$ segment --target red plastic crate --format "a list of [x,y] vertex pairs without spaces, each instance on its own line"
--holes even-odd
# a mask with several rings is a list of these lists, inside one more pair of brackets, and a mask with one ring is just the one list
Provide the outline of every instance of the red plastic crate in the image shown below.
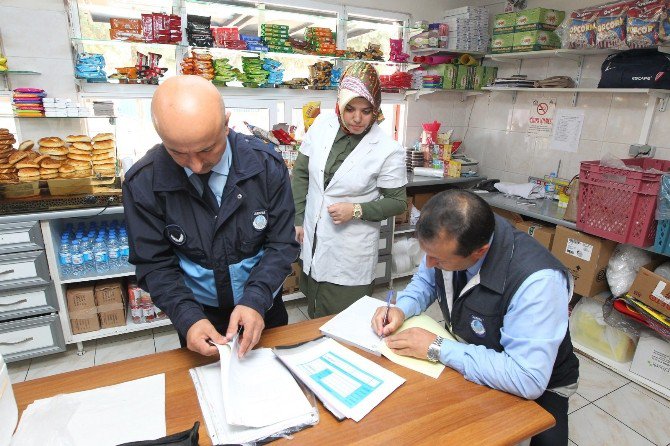
[[662,173],[645,172],[651,168],[667,173],[670,169],[670,161],[647,158],[622,160],[628,166],[637,166],[646,171],[635,171],[604,166],[600,165],[600,161],[581,161],[579,180],[578,214],[576,225],[579,230],[608,239],[641,247],[647,247],[654,243],[657,223],[655,214]]

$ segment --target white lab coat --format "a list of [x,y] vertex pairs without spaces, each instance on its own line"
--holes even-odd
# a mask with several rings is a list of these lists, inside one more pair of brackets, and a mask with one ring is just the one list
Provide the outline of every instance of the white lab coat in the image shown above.
[[[366,203],[380,198],[380,188],[396,188],[407,184],[407,178],[404,149],[400,144],[387,135],[375,124],[341,165],[324,191],[324,172],[327,159],[340,125],[335,114],[321,114],[314,122],[303,140],[300,151],[309,157],[309,182],[304,221],[304,239],[301,256],[305,273],[312,276],[316,281],[348,286],[368,285],[374,280],[378,254],[380,223],[361,220],[353,220],[336,226],[328,212],[328,206],[339,202]],[[315,231],[317,240],[315,253],[312,257]]]

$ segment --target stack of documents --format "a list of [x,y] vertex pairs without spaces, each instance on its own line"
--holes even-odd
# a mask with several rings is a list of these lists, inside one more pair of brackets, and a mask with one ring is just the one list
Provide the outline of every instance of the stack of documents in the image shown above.
[[[378,336],[371,327],[372,318],[377,308],[385,305],[383,301],[368,296],[364,296],[319,328],[323,334],[332,338],[359,348],[378,356],[383,355],[395,363],[437,379],[445,366],[440,363],[432,363],[428,361],[411,357],[401,356],[391,351],[386,345],[385,341]],[[455,340],[453,336],[442,326],[426,314],[422,314],[407,319],[396,333],[415,327],[422,328],[446,339]]]
[[205,422],[213,444],[250,443],[289,434],[318,423],[318,409],[313,398],[311,402],[291,374],[275,356],[271,349],[263,348],[249,351],[242,360],[238,358],[238,344],[236,339],[227,345],[217,345],[220,355],[220,362],[196,368],[190,371],[194,383]]
[[294,347],[272,349],[277,356],[295,376],[314,392],[324,405],[329,410],[339,419],[349,418],[358,422],[406,380],[343,346],[332,339],[323,337]]

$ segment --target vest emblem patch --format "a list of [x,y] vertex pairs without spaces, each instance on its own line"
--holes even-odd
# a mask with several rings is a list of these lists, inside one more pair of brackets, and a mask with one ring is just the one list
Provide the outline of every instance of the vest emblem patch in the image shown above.
[[475,315],[471,316],[471,320],[470,325],[473,332],[476,336],[482,338],[486,335],[486,331],[485,327],[481,318]]

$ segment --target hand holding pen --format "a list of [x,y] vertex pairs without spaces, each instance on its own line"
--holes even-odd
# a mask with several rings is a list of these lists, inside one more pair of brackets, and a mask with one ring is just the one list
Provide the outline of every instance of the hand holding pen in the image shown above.
[[394,300],[395,292],[394,290],[390,290],[387,295],[386,305],[378,307],[372,320],[372,327],[375,332],[381,338],[385,335],[389,335],[399,328],[404,321],[405,317],[404,313],[399,308],[390,306],[393,300]]

